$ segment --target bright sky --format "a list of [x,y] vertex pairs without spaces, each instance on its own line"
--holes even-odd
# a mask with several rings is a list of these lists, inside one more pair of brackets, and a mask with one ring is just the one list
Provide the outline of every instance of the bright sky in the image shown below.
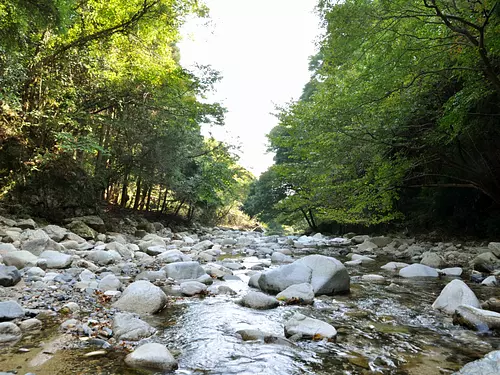
[[222,74],[223,80],[216,85],[216,91],[208,100],[222,103],[228,110],[224,128],[214,127],[203,130],[205,134],[212,133],[215,138],[241,147],[241,154],[240,164],[258,176],[273,163],[273,154],[266,154],[267,134],[277,123],[277,119],[271,115],[276,104],[281,105],[300,96],[303,87],[309,79],[308,58],[315,53],[315,40],[319,33],[319,20],[313,11],[317,0],[204,0],[210,9],[210,20],[190,20],[183,28],[184,39],[179,45],[181,52],[181,63],[188,69],[195,64],[210,65]]

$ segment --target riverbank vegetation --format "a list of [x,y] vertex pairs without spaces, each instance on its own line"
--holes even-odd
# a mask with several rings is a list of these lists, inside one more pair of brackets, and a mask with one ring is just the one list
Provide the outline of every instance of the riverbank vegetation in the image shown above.
[[7,0],[0,5],[0,191],[4,202],[21,203],[35,214],[56,220],[60,217],[91,212],[103,203],[143,211],[154,211],[214,222],[220,221],[243,198],[252,176],[238,165],[232,146],[201,136],[201,124],[223,125],[225,109],[217,103],[211,103],[203,98],[220,78],[219,73],[206,66],[200,66],[191,71],[181,67],[178,46],[180,26],[188,15],[206,16],[208,10],[193,0],[164,0],[98,1],[53,0],[31,1]]
[[385,1],[347,0],[343,2],[322,0],[317,7],[325,28],[318,52],[310,61],[311,78],[299,100],[277,110],[279,124],[269,133],[270,149],[276,152],[275,164],[251,186],[251,193],[245,204],[246,212],[263,220],[295,225],[306,224],[312,230],[330,228],[334,232],[362,226],[374,228],[394,224],[413,230],[429,231],[437,228],[461,234],[497,234],[500,230],[500,100],[500,6],[497,1],[457,1],[423,0]]

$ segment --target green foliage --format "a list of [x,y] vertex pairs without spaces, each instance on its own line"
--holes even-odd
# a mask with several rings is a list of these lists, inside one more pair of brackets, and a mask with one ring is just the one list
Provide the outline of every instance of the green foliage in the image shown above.
[[[343,2],[319,1],[318,12],[323,20],[325,31],[318,54],[311,59],[312,76],[299,101],[278,109],[279,124],[269,135],[272,150],[276,152],[275,165],[271,169],[287,192],[270,206],[275,210],[266,219],[277,219],[284,223],[302,222],[304,218],[312,229],[322,222],[371,225],[402,220],[412,204],[407,198],[418,199],[418,191],[429,189],[450,189],[465,197],[472,189],[495,204],[500,204],[500,166],[498,141],[500,134],[495,120],[499,115],[500,79],[499,19],[497,1],[474,2],[451,2],[435,0],[394,1],[348,0]],[[438,206],[443,197],[437,194],[429,201]]]
[[[74,170],[79,177],[84,170],[94,191],[90,196],[126,207],[179,213],[187,206],[189,216],[194,216],[196,208],[204,205],[209,212],[216,212],[240,197],[246,182],[244,175],[226,146],[205,141],[200,133],[201,124],[208,123],[222,125],[225,111],[219,104],[200,101],[220,78],[219,73],[206,66],[198,66],[195,71],[188,71],[179,66],[179,28],[187,14],[207,15],[207,8],[194,0],[83,0],[53,0],[31,1],[7,0],[0,5],[0,130],[0,148],[3,152],[0,161],[0,187],[20,186],[15,191],[25,195],[39,190],[37,183],[32,189],[25,185],[34,183],[34,176],[43,174],[51,165],[68,163],[68,176]],[[39,180],[50,185],[50,178]]]

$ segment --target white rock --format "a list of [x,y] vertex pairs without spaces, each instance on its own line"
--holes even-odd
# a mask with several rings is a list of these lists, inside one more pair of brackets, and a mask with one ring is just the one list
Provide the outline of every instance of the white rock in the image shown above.
[[432,306],[435,309],[441,310],[449,314],[453,314],[458,306],[463,305],[467,305],[479,308],[480,307],[480,303],[472,290],[461,280],[456,279],[448,283],[435,301]]
[[298,284],[292,285],[281,292],[277,294],[276,298],[281,301],[290,302],[298,302],[306,304],[312,304],[314,300],[314,290],[311,284],[307,283]]
[[439,276],[437,270],[428,266],[420,264],[412,264],[408,266],[403,268],[399,271],[399,275],[402,277],[406,278],[419,277],[437,277]]
[[297,312],[293,317],[286,322],[285,327],[285,333],[286,337],[297,335],[301,336],[303,338],[325,338],[330,339],[336,336],[337,332],[335,328],[329,324],[325,322],[315,319],[307,317]]
[[113,306],[122,310],[141,314],[154,313],[159,311],[164,307],[167,302],[167,298],[164,292],[160,288],[145,280],[141,280],[134,282],[127,287],[118,301],[113,304]]
[[153,370],[168,371],[176,369],[178,366],[177,362],[170,352],[164,345],[157,343],[148,343],[138,347],[131,353],[126,356],[125,362],[128,366],[136,368],[143,368]]

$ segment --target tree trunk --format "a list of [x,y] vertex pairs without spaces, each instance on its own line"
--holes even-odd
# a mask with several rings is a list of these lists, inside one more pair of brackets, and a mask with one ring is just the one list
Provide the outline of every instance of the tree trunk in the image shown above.
[[146,211],[149,211],[150,210],[151,196],[153,187],[151,185],[148,190],[147,196]]
[[133,208],[136,211],[139,206],[140,199],[141,193],[140,195],[141,187],[141,178],[139,177],[137,178],[136,187],[136,191]]

